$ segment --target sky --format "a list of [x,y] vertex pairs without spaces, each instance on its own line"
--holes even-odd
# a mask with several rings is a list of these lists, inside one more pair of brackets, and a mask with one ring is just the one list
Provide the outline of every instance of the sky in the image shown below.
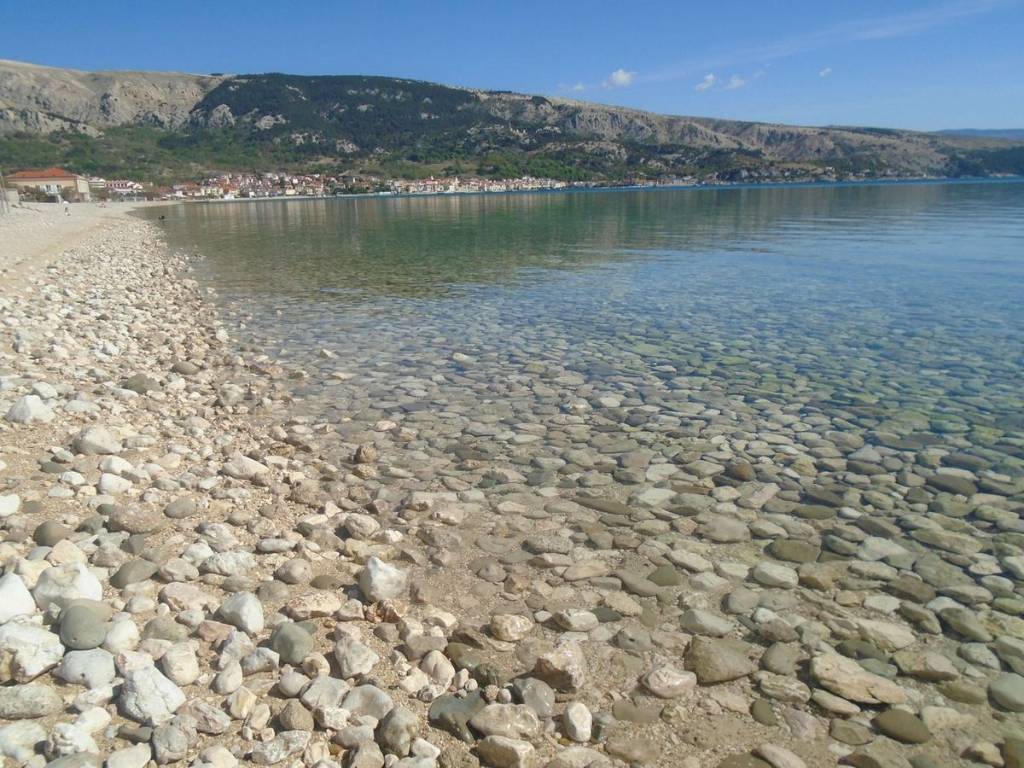
[[566,97],[668,113],[812,125],[863,125],[931,130],[950,128],[1024,128],[1024,0],[717,0],[709,3],[684,0],[537,0],[456,2],[452,0],[335,1],[193,0],[121,2],[0,0],[0,58],[78,69],[171,70],[204,73],[376,74],[420,79],[456,85]]

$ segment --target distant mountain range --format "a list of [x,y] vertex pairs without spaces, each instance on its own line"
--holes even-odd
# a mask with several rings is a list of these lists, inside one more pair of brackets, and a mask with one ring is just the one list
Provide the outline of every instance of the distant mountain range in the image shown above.
[[937,132],[942,135],[975,138],[988,138],[1001,139],[1015,141],[1024,141],[1024,128],[1020,129],[950,129]]
[[856,127],[807,127],[657,114],[566,99],[460,88],[413,80],[372,76],[219,75],[137,72],[87,72],[0,60],[0,169],[60,164],[82,173],[168,179],[210,170],[305,169],[327,168],[401,175],[468,173],[495,176],[529,175],[592,180],[691,176],[722,180],[773,180],[820,175],[847,177],[1024,174],[1024,145],[995,138]]

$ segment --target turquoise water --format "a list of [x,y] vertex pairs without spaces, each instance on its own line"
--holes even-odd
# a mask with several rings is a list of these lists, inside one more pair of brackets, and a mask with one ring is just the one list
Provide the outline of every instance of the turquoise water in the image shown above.
[[[807,418],[818,414],[830,427],[972,449],[998,473],[1020,476],[1024,458],[1024,183],[959,183],[302,201],[178,206],[163,221],[171,243],[204,253],[198,279],[217,288],[228,316],[246,321],[243,339],[314,374],[297,392],[310,410],[322,415],[367,411],[367,418],[414,409],[450,410],[471,421],[491,412],[512,423],[528,418],[550,425],[555,413],[579,412],[581,402],[604,394],[622,400],[604,429],[628,435],[634,426],[619,417],[624,408],[638,424],[696,401],[706,407],[753,405],[751,418],[776,427],[760,403]],[[336,370],[354,375],[343,383],[328,378]],[[514,450],[487,438],[497,452]]]

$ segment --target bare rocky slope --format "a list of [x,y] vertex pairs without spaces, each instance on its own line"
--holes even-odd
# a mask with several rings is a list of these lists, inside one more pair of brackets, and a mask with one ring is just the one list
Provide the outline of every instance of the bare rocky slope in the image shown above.
[[91,72],[47,67],[0,59],[0,132],[22,131],[44,133],[56,130],[79,130],[94,133],[111,126],[129,123],[141,123],[167,128],[178,128],[188,120],[189,112],[202,97],[222,81],[222,77],[173,73],[120,71],[114,72]]

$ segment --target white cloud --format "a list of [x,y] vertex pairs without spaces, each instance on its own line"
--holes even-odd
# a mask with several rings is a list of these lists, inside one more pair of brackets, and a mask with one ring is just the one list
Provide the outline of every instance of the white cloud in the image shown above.
[[822,78],[826,78],[831,75],[833,71],[831,67],[825,67],[819,71],[819,76]]
[[619,68],[613,72],[604,82],[604,86],[612,88],[617,87],[626,87],[632,84],[636,75],[636,71],[630,71],[623,68]]
[[586,89],[585,85],[581,82],[576,82],[571,88],[572,91],[577,92],[581,92]]
[[712,88],[715,84],[717,80],[716,76],[712,73],[709,73],[695,86],[695,90],[703,92]]
[[734,74],[730,78],[728,82],[724,87],[728,90],[734,90],[742,88],[747,84],[747,80],[739,75]]

